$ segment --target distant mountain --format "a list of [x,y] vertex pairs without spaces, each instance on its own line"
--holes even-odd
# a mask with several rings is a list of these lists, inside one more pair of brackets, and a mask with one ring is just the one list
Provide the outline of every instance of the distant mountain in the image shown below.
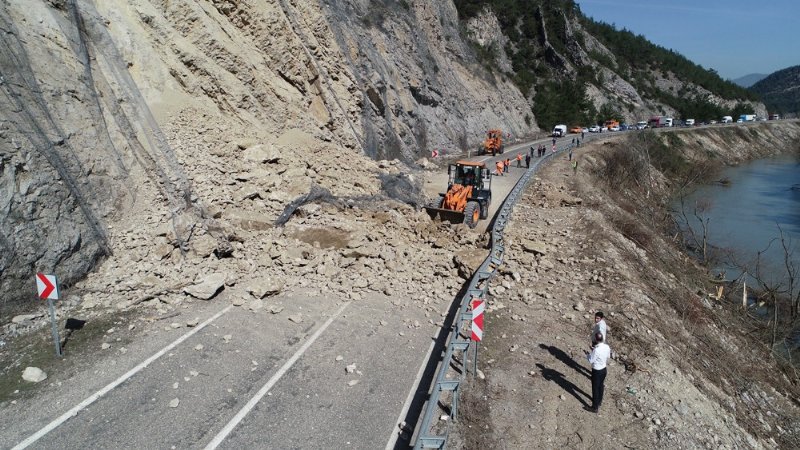
[[797,114],[800,110],[800,65],[796,65],[773,73],[749,88],[751,91],[760,94],[770,114],[774,112],[784,115],[791,113]]
[[752,73],[754,74],[749,74],[733,80],[730,80],[734,83],[742,87],[747,88],[751,87],[756,83],[768,76],[768,74]]

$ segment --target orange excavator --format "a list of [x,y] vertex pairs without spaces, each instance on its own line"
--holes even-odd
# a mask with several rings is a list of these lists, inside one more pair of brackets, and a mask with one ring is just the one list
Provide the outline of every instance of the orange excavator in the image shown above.
[[432,218],[438,218],[454,223],[463,223],[471,228],[475,228],[479,220],[487,218],[491,201],[491,172],[483,162],[476,162],[463,160],[449,165],[448,173],[449,177],[447,192],[440,194],[438,199],[434,200],[426,209]]
[[501,154],[504,152],[503,135],[502,131],[499,129],[491,129],[486,132],[487,137],[485,139],[481,148],[483,154],[487,154],[491,153],[492,157],[493,156],[498,153]]

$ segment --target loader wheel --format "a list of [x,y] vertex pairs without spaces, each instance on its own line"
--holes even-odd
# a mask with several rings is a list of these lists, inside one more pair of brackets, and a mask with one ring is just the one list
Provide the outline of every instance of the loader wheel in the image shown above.
[[469,201],[464,210],[464,223],[471,228],[475,228],[480,218],[480,205],[475,201]]
[[480,219],[486,219],[488,216],[488,211],[489,207],[488,202],[484,202],[484,203],[480,205]]

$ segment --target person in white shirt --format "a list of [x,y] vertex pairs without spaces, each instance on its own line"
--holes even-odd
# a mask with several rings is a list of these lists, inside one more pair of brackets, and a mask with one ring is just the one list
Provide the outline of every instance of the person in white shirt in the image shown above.
[[603,342],[607,342],[607,325],[604,319],[604,315],[602,311],[597,311],[594,318],[595,322],[592,333],[592,343],[593,347],[596,343],[594,337],[598,333],[602,334]]
[[595,334],[593,341],[596,341],[587,357],[592,367],[591,375],[592,389],[592,402],[591,411],[597,413],[602,403],[604,390],[604,383],[607,372],[607,363],[611,353],[610,347],[604,341],[604,336],[599,332]]

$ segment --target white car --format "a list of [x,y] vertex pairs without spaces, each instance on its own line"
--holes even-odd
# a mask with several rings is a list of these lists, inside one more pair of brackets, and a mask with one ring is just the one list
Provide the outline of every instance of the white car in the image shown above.
[[620,127],[618,126],[613,126],[609,128],[609,131],[620,131]]
[[588,128],[582,128],[582,133],[586,133],[590,132]]
[[597,125],[594,125],[589,128],[589,132],[594,133],[596,133],[601,132],[601,128]]

